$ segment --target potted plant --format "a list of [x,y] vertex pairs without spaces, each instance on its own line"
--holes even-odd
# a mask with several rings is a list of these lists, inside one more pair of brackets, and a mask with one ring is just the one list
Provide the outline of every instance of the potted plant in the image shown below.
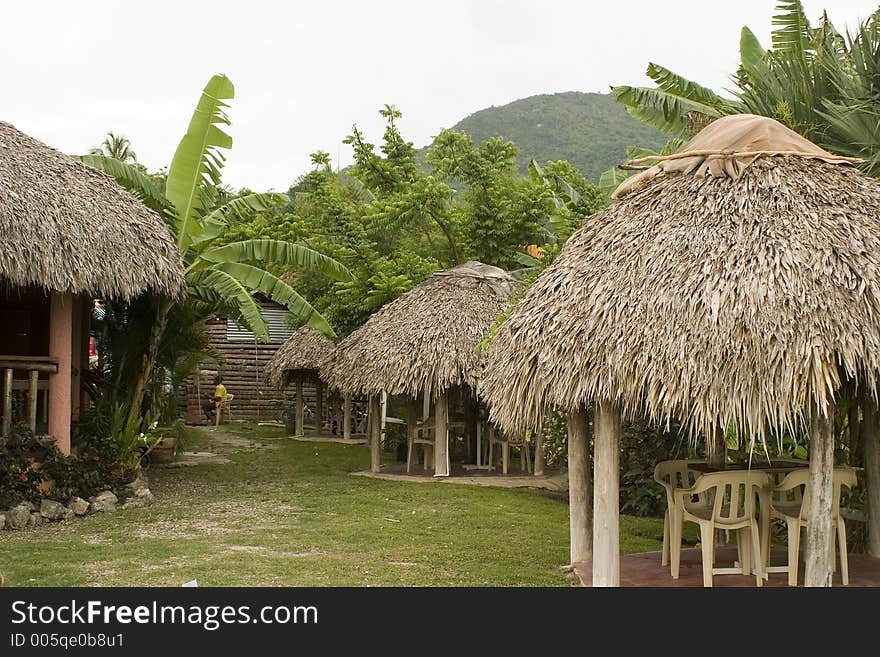
[[177,442],[177,436],[173,429],[169,427],[159,427],[153,426],[147,434],[141,434],[146,449],[141,457],[149,456],[150,463],[171,463],[176,452]]

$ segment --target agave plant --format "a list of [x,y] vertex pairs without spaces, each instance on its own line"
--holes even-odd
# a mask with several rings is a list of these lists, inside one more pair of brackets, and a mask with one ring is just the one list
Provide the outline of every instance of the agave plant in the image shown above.
[[[234,86],[226,76],[215,74],[204,88],[187,130],[174,153],[164,184],[136,167],[107,156],[93,154],[79,157],[82,161],[109,174],[147,205],[164,217],[184,261],[189,298],[204,303],[205,308],[224,311],[239,320],[259,338],[268,338],[268,329],[253,295],[257,291],[288,308],[298,323],[307,324],[332,338],[335,334],[326,319],[288,284],[264,268],[269,264],[320,272],[340,281],[352,281],[352,275],[344,265],[303,245],[268,239],[255,239],[221,245],[218,240],[226,226],[251,212],[264,210],[274,203],[286,201],[286,196],[273,193],[245,195],[220,203],[221,172],[225,159],[223,151],[232,148],[232,139],[221,127],[231,123],[226,113],[227,101],[234,97]],[[155,318],[138,380],[132,393],[130,413],[138,413],[143,397],[144,387],[155,362],[158,347],[173,301],[159,298],[155,303]]]

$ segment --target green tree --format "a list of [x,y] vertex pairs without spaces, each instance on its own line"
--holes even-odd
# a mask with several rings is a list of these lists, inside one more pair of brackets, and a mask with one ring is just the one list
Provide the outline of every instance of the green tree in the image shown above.
[[130,140],[126,137],[109,131],[100,146],[90,150],[90,154],[97,155],[102,155],[119,161],[126,164],[137,164],[137,156],[131,146]]
[[[285,267],[316,271],[339,280],[351,280],[351,273],[344,265],[303,245],[267,238],[221,243],[220,236],[230,224],[248,213],[267,209],[271,204],[284,202],[284,196],[276,194],[247,194],[229,199],[220,185],[222,168],[225,158],[223,151],[231,148],[232,140],[221,127],[230,123],[224,109],[234,94],[232,83],[224,75],[211,77],[201,96],[188,128],[174,154],[163,189],[137,168],[104,155],[81,156],[83,161],[112,175],[144,202],[165,217],[184,262],[189,297],[202,303],[204,307],[227,312],[238,319],[259,337],[267,338],[268,330],[253,295],[256,290],[286,306],[299,321],[310,325],[331,337],[336,336],[326,319],[286,282],[265,268],[265,263],[275,263]],[[145,387],[152,370],[174,300],[156,298],[151,328],[139,371],[131,393],[129,419],[139,415]]]

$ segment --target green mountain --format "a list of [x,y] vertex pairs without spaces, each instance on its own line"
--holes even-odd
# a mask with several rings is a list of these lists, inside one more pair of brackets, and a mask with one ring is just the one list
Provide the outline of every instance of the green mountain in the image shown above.
[[467,132],[476,143],[494,136],[500,136],[515,142],[519,146],[518,165],[524,173],[531,158],[543,163],[549,160],[566,160],[577,167],[590,181],[597,182],[602,172],[624,162],[627,146],[638,146],[655,149],[661,148],[668,139],[666,135],[630,117],[623,106],[617,103],[612,94],[565,92],[524,98],[499,107],[492,107],[478,111],[459,122],[452,129]]

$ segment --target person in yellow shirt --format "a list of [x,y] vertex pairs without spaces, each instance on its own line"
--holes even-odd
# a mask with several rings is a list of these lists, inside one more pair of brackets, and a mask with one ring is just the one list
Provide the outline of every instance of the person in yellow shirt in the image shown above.
[[223,384],[221,376],[217,375],[214,380],[215,386],[214,394],[212,399],[205,402],[203,409],[209,422],[213,423],[215,420],[216,409],[225,401],[228,392]]

